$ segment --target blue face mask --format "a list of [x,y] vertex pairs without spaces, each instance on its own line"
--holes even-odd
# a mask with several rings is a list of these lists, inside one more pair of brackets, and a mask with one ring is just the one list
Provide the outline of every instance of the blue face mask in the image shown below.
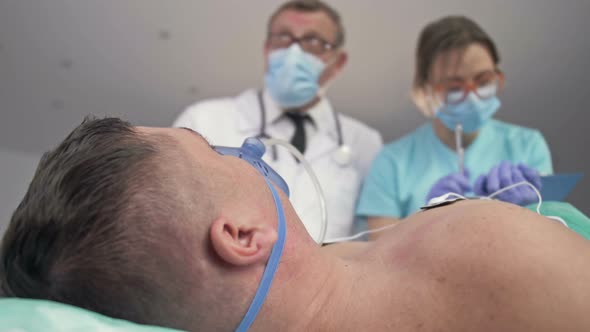
[[482,127],[497,111],[501,105],[500,100],[495,96],[483,100],[478,97],[472,91],[463,102],[456,104],[447,104],[442,106],[437,110],[436,115],[448,129],[452,130],[456,129],[457,124],[461,124],[462,128],[465,133],[471,133],[476,131]]
[[260,310],[271,285],[280,261],[286,237],[286,224],[285,217],[280,198],[273,185],[274,184],[289,196],[289,189],[285,181],[269,166],[261,159],[265,152],[265,147],[263,143],[256,138],[248,138],[244,142],[241,148],[223,147],[213,147],[216,151],[222,155],[227,155],[237,157],[246,161],[257,170],[264,178],[272,194],[275,205],[278,218],[278,224],[277,229],[278,237],[273,247],[258,288],[249,308],[239,325],[236,331],[242,332],[247,331],[257,316]]
[[312,101],[318,94],[320,76],[325,68],[325,64],[318,58],[310,54],[303,51],[296,42],[288,48],[281,49],[271,52],[268,57],[268,70],[265,76],[265,85],[273,99],[276,103],[284,109],[297,108],[305,105]]

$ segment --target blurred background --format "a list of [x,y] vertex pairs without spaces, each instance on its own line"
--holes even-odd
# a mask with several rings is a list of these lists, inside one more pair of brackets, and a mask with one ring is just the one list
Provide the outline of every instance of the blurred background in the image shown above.
[[[100,0],[0,0],[0,235],[23,195],[43,152],[56,144],[88,114],[119,116],[136,124],[168,127],[185,107],[200,99],[234,95],[249,87],[262,87],[263,67],[262,50],[268,17],[283,2],[267,0],[246,1],[236,0]],[[357,118],[378,129],[386,141],[401,137],[425,121],[409,98],[414,63],[413,54],[419,31],[429,21],[448,14],[464,14],[478,22],[496,41],[502,57],[501,68],[507,75],[507,86],[501,97],[503,105],[496,118],[541,130],[549,144],[556,172],[586,172],[585,176],[568,200],[584,212],[590,215],[590,158],[586,144],[590,144],[588,99],[590,95],[590,0],[448,0],[444,1],[426,0],[398,1],[390,0],[328,0],[341,14],[345,25],[350,61],[342,76],[334,83],[328,93],[336,110]]]

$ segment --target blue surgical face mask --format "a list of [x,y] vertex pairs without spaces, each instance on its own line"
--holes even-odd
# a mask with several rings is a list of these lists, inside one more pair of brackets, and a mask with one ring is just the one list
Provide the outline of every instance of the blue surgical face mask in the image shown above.
[[462,128],[465,133],[471,133],[480,129],[497,111],[501,105],[500,100],[495,96],[481,100],[475,93],[471,92],[464,101],[457,104],[446,104],[442,106],[437,110],[436,115],[446,127],[452,130],[456,129],[457,124],[461,124]]
[[312,101],[318,95],[319,85],[319,79],[325,68],[325,64],[318,58],[311,54],[304,52],[296,42],[287,48],[276,50],[270,53],[268,57],[268,70],[265,76],[265,85],[274,101],[284,109],[297,108],[305,105]]
[[264,178],[272,194],[276,209],[278,219],[277,232],[278,237],[273,247],[256,293],[248,310],[236,330],[236,331],[243,332],[247,331],[256,318],[264,302],[273,280],[281,258],[286,236],[286,222],[284,213],[280,198],[277,192],[274,188],[273,184],[277,186],[289,197],[289,189],[285,181],[269,166],[261,159],[265,152],[265,147],[263,143],[256,138],[248,138],[244,142],[241,148],[224,147],[214,146],[213,148],[222,155],[233,156],[244,160],[256,169]]

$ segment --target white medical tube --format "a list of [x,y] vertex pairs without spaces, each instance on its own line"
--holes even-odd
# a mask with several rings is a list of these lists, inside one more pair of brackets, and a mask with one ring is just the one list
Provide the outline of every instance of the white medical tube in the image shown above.
[[321,212],[321,223],[320,234],[315,240],[318,244],[322,245],[325,240],[327,229],[327,209],[325,201],[325,197],[323,191],[321,187],[318,179],[315,173],[309,164],[299,150],[289,143],[283,140],[276,139],[272,138],[264,138],[260,140],[269,148],[275,145],[279,145],[284,147],[300,161],[306,171],[309,175],[314,185],[317,194]]
[[537,213],[541,215],[540,208],[542,204],[542,197],[540,193],[536,187],[527,181],[522,181],[517,183],[516,183],[503,188],[487,196],[487,198],[493,198],[498,195],[502,193],[512,189],[519,186],[526,185],[530,186],[536,194],[538,198],[538,203],[536,209]]
[[[536,194],[538,198],[538,203],[536,208],[536,212],[540,215],[542,215],[540,210],[542,203],[542,197],[540,193],[536,187],[527,181],[523,181],[519,182],[503,188],[488,196],[487,198],[491,199],[492,198],[502,193],[519,186],[523,185],[527,185],[533,189],[533,190]],[[569,228],[569,226],[562,218],[555,216],[546,216],[546,217],[557,221],[564,225],[565,227]]]
[[391,228],[398,225],[398,223],[394,223],[394,224],[387,225],[376,229],[368,230],[360,232],[351,236],[338,238],[331,239],[330,243],[334,243],[350,241],[360,238],[365,235],[380,232]]

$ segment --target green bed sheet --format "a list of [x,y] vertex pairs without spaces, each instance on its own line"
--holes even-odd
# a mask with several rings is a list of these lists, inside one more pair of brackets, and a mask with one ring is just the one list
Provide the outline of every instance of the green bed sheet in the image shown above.
[[[540,211],[544,216],[557,216],[563,219],[571,229],[590,241],[590,219],[584,214],[572,205],[564,202],[547,201],[549,202],[543,202]],[[529,209],[536,212],[537,204],[533,204],[526,207]]]
[[127,321],[109,318],[99,314],[75,307],[55,302],[39,300],[10,298],[0,299],[0,332],[100,332],[172,332],[177,330],[134,324]]

